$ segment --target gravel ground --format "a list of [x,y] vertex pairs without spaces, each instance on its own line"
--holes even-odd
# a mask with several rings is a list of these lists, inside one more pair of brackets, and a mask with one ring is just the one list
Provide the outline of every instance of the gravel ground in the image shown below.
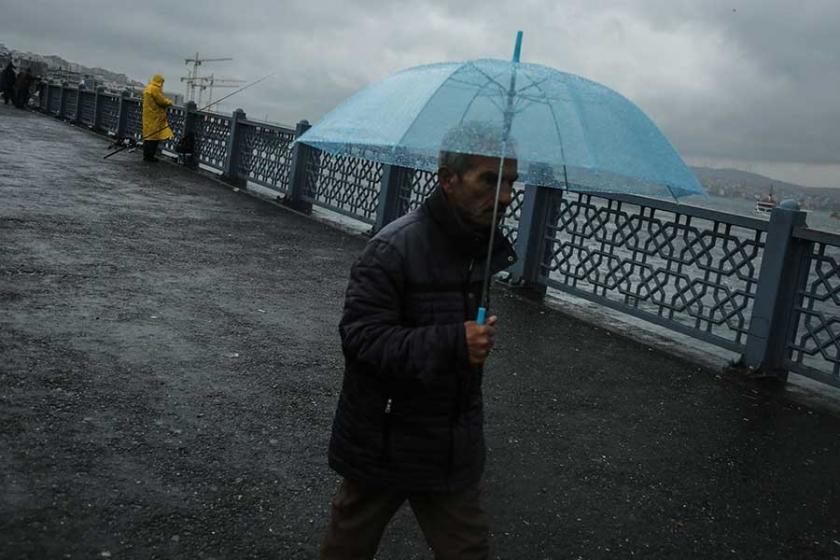
[[[168,164],[143,165],[138,151],[103,160],[108,141],[51,118],[0,105],[0,558],[314,558],[337,479],[326,465],[326,445],[343,369],[337,326],[347,273],[365,240],[229,189],[208,178]],[[790,401],[783,395],[692,364],[572,318],[496,286],[494,303],[500,318],[500,339],[487,370],[485,391],[489,458],[484,489],[497,558],[840,558],[840,418]],[[385,534],[378,559],[432,558],[409,511],[403,508]]]

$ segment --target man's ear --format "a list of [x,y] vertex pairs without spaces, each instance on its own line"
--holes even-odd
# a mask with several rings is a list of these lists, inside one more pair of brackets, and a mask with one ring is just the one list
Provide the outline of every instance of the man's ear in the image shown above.
[[459,177],[447,166],[443,166],[438,169],[438,176],[439,182],[445,193],[449,194],[457,182]]

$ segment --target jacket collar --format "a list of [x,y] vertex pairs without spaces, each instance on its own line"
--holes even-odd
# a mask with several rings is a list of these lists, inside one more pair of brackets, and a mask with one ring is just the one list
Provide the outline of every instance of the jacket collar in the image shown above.
[[[484,259],[486,254],[489,232],[479,232],[467,226],[450,205],[442,188],[438,185],[424,203],[425,210],[452,241],[457,251],[469,257]],[[499,228],[497,227],[491,259],[494,265],[498,260],[500,270],[515,262],[516,256],[512,246]]]

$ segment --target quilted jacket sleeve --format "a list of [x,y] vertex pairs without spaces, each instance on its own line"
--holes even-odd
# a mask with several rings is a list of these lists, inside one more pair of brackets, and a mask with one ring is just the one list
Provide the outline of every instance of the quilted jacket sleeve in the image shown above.
[[402,256],[385,241],[372,240],[352,268],[340,330],[344,352],[347,359],[365,365],[372,373],[396,380],[416,379],[426,384],[439,375],[454,375],[468,366],[464,323],[439,324],[417,327],[409,327],[402,324],[402,305],[405,292],[405,281]]

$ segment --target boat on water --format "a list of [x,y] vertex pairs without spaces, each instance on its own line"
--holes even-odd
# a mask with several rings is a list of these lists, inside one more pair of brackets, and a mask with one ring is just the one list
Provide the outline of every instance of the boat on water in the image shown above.
[[769,216],[772,211],[779,203],[775,197],[774,198],[772,187],[766,198],[757,198],[754,207],[754,213],[763,216]]

